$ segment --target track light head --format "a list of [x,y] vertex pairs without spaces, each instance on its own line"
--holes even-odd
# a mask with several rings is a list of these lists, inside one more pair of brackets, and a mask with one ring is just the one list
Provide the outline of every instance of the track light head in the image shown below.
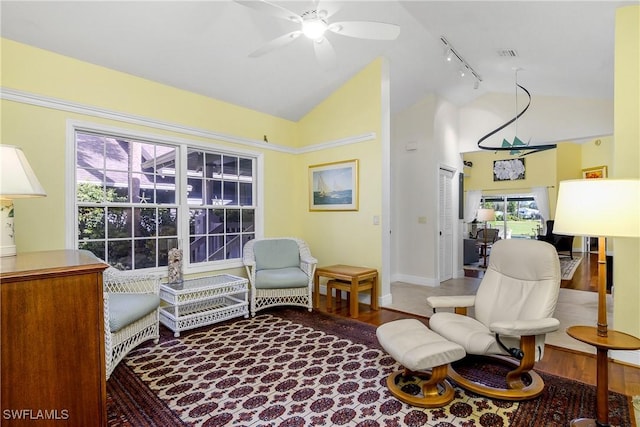
[[[440,39],[444,46],[444,52],[445,58],[447,62],[452,62],[454,57],[458,60],[460,64],[459,73],[461,77],[464,77],[465,75],[470,73],[476,80],[476,84],[482,81],[481,77],[465,60],[455,49],[447,40],[444,36],[441,36]],[[477,89],[476,85],[473,87]]]
[[451,62],[453,58],[453,52],[450,48],[446,50],[445,54],[445,58],[447,62]]

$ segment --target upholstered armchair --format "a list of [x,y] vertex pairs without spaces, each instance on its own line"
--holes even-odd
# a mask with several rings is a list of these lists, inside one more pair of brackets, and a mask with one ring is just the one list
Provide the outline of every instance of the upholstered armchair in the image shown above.
[[[499,238],[499,230],[494,228],[490,228],[484,229],[478,229],[477,236],[478,243],[486,241],[486,243],[490,245],[496,242]],[[486,238],[484,237],[486,233]]]
[[570,259],[573,259],[573,246],[574,236],[565,235],[561,235],[553,233],[554,220],[547,220],[546,225],[546,234],[538,236],[538,239],[549,243],[553,245],[558,253],[563,252],[569,252]]
[[110,266],[103,273],[104,320],[105,336],[106,376],[107,380],[119,362],[134,348],[143,342],[152,339],[157,343],[159,339],[159,307],[160,303],[159,292],[160,285],[159,278],[155,276],[133,272],[121,271]]
[[480,255],[483,259],[482,267],[486,268],[487,257],[489,256],[489,250],[495,242],[499,240],[499,230],[490,228],[482,229],[478,230],[476,243],[480,250]]
[[[507,364],[511,369],[506,376],[506,388],[495,387],[468,379],[457,373],[453,363],[449,369],[449,377],[461,386],[481,395],[506,400],[523,400],[536,397],[543,391],[544,383],[541,377],[532,370],[534,363],[543,357],[546,334],[559,329],[559,321],[552,317],[557,303],[561,278],[559,259],[553,246],[537,240],[523,239],[504,239],[494,243],[488,268],[475,295],[463,296],[436,296],[428,298],[428,303],[434,308],[435,314],[429,319],[429,327],[445,338],[464,347],[467,355],[485,356]],[[469,306],[474,308],[474,317],[466,316]],[[455,312],[441,310],[445,308],[455,309]]]
[[252,317],[258,311],[270,307],[282,305],[290,305],[306,307],[310,312],[312,308],[312,299],[313,281],[317,260],[311,256],[309,247],[303,240],[295,238],[266,238],[251,240],[245,244],[243,251],[243,260],[249,280],[251,289],[250,307]]

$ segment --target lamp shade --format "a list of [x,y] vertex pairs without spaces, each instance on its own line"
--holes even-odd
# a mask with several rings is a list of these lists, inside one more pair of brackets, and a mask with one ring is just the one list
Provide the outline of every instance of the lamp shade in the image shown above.
[[628,237],[640,237],[640,180],[614,179],[584,179],[564,181],[560,182],[554,224],[554,233],[578,236]]
[[482,209],[478,209],[477,216],[477,220],[481,222],[491,221],[495,220],[495,213],[494,209],[488,209],[480,208]]
[[0,198],[5,199],[11,199],[31,197],[46,196],[46,192],[40,184],[37,178],[29,164],[22,150],[18,147],[10,145],[0,145],[0,159],[1,165],[0,174]]

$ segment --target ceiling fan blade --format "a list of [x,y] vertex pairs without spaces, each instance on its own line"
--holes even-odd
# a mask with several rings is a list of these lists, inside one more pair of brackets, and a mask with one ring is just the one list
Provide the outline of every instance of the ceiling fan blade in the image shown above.
[[322,67],[326,70],[332,69],[337,65],[337,61],[335,52],[332,46],[326,37],[323,37],[322,39],[313,42],[315,54],[318,61]]
[[249,57],[258,57],[278,48],[282,47],[290,43],[299,37],[303,33],[300,31],[293,31],[270,41],[260,48],[253,52],[249,54]]
[[339,5],[334,2],[330,0],[317,0],[313,3],[315,3],[315,8],[320,12],[324,12],[323,19],[328,19],[333,15],[340,9]]
[[245,6],[276,17],[287,20],[299,23],[303,20],[301,16],[285,8],[275,4],[262,0],[234,0],[235,2]]
[[400,27],[395,24],[367,21],[344,21],[330,24],[328,29],[334,33],[351,37],[379,40],[395,40],[398,36],[400,32]]

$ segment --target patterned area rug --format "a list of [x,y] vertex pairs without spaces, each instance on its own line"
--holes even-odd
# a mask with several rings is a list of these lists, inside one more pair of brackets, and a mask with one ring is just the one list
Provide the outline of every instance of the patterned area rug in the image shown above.
[[[149,343],[135,349],[116,369],[107,383],[108,399],[108,426],[117,426],[362,426],[566,426],[575,416],[595,416],[595,387],[544,374],[546,385],[545,393],[536,400],[518,403],[487,399],[456,388],[456,399],[446,407],[435,409],[421,409],[404,404],[389,394],[385,384],[386,376],[400,366],[380,348],[375,335],[375,327],[364,323],[322,313],[291,309],[284,309],[260,315],[252,319],[238,319],[184,333],[177,339],[163,327],[160,344]],[[628,397],[610,392],[611,425],[630,426]],[[479,375],[490,376],[491,370]]]
[[561,276],[562,280],[571,280],[575,272],[582,261],[582,257],[575,255],[573,259],[565,257],[560,257]]

